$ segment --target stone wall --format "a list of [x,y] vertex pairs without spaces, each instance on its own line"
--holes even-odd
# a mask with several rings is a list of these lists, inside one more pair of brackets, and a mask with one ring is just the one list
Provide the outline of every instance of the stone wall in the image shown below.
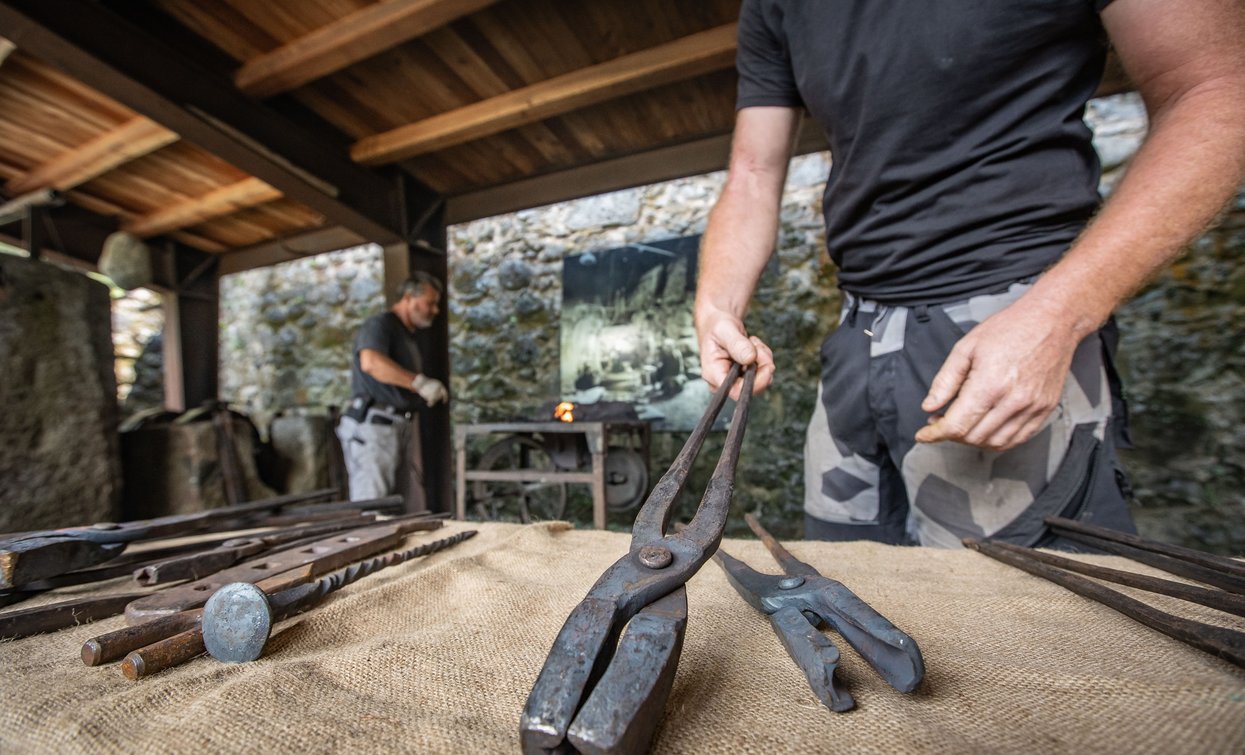
[[[452,227],[449,236],[450,268],[451,394],[457,398],[452,410],[456,423],[529,419],[543,405],[560,396],[559,353],[562,258],[568,254],[701,234],[726,175],[717,173],[623,191]],[[818,364],[811,358],[836,319],[838,296],[831,267],[824,263],[824,231],[818,207],[830,158],[820,153],[792,161],[784,201],[777,262],[763,276],[747,325],[773,347],[781,373],[772,390],[754,404],[737,477],[737,507],[758,512],[782,534],[791,535],[801,522],[803,433],[814,402]],[[703,452],[681,504],[694,507],[716,460],[723,434],[716,434]],[[654,435],[652,468],[657,474],[670,464],[686,436],[682,433],[658,433]],[[570,511],[581,521],[589,520],[587,496],[576,485]],[[626,515],[612,523],[629,527]]]
[[138,411],[164,405],[162,370],[162,334],[164,319],[161,295],[149,289],[139,288],[127,292],[112,301],[112,325],[118,400],[122,402],[124,416],[129,416]]
[[161,295],[149,289],[140,288],[125,292],[120,298],[113,298],[111,310],[113,343],[116,359],[115,370],[119,400],[125,400],[133,388],[136,377],[136,365],[149,341],[161,333],[164,322]]
[[0,450],[0,532],[50,528],[115,519],[121,480],[116,430],[116,392],[107,287],[83,275],[25,258],[0,254]]
[[[1141,504],[1138,514],[1145,532],[1171,540],[1236,552],[1245,551],[1245,432],[1240,339],[1245,283],[1240,265],[1245,207],[1240,200],[1224,222],[1119,314],[1125,333],[1120,367],[1130,385],[1137,449],[1127,455]],[[562,261],[565,255],[701,233],[725,175],[716,173],[491,218],[450,228],[449,300],[454,422],[473,422],[525,418],[559,394],[559,339]],[[818,347],[835,322],[838,300],[833,268],[825,258],[820,196],[830,157],[824,154],[801,157],[792,162],[781,217],[777,260],[764,275],[748,318],[749,326],[773,345],[780,370],[775,387],[756,403],[739,470],[737,508],[758,511],[781,537],[798,535],[801,524],[803,433],[815,399]],[[380,251],[366,248],[229,277],[222,291],[222,394],[253,413],[266,414],[297,404],[340,403],[348,393],[348,342],[361,319],[382,307]],[[1094,100],[1087,113],[1106,172],[1102,189],[1109,192],[1146,131],[1145,113],[1136,95]],[[663,471],[677,452],[683,434],[658,433],[654,439],[653,470]],[[581,522],[590,521],[582,492],[569,514]],[[710,465],[702,461],[689,488],[702,490]],[[716,434],[703,455],[715,459],[722,434]],[[629,527],[628,515],[613,518],[612,526]]]
[[356,329],[365,318],[384,309],[382,252],[379,246],[369,245],[223,277],[220,289],[220,397],[248,415],[264,430],[282,409],[304,406],[343,405],[350,395],[350,352]]
[[1121,309],[1117,316],[1122,330],[1119,364],[1130,402],[1135,449],[1123,454],[1132,476],[1139,506],[1135,511],[1142,531],[1158,539],[1239,555],[1245,550],[1245,281],[1245,189],[1214,229],[1210,230],[1152,284]]

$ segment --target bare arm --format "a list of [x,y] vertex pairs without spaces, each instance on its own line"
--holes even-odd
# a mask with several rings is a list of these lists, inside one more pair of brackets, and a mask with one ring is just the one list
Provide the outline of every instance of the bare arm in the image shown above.
[[402,367],[382,352],[372,349],[361,349],[359,356],[361,370],[379,382],[410,390],[417,374]]
[[[742,320],[761,273],[774,248],[777,233],[780,202],[798,116],[796,109],[777,107],[753,107],[738,111],[728,175],[723,191],[710,216],[702,244],[694,312],[703,377],[714,389],[725,379],[731,361],[759,365],[754,392],[761,392],[772,382],[774,368],[772,351],[757,338],[748,336]],[[731,394],[738,399],[738,385]]]
[[1102,19],[1132,80],[1137,84],[1151,117],[1149,134],[1108,203],[1070,251],[1018,301],[972,330],[955,348],[933,382],[922,408],[934,412],[955,397],[946,413],[916,434],[919,441],[957,440],[1000,450],[1020,444],[1035,434],[1058,401],[1076,344],[1103,324],[1113,310],[1169,262],[1212,219],[1245,178],[1245,6],[1238,0],[1211,0],[1174,4],[1160,0],[1117,0],[1104,10]]

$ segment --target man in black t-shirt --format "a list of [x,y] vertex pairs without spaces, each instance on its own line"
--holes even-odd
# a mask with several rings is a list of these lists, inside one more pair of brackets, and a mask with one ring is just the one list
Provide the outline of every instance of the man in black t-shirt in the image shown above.
[[426,374],[414,335],[416,329],[429,327],[439,312],[442,287],[437,278],[418,272],[400,286],[396,301],[388,311],[367,319],[356,336],[352,359],[352,399],[337,429],[347,467],[351,500],[364,500],[384,497],[402,488],[399,470],[406,469],[402,461],[409,457],[408,444],[417,441],[418,426],[413,428],[410,420],[421,404],[432,406],[449,398],[444,383]]
[[[834,162],[824,196],[827,243],[844,295],[840,326],[822,346],[822,381],[806,444],[806,534],[814,537],[955,546],[963,536],[995,537],[1029,545],[1048,541],[1042,517],[1055,513],[1131,529],[1113,445],[1126,439],[1117,382],[1110,364],[1110,314],[1207,224],[1245,178],[1245,5],[1238,0],[1162,3],[1157,0],[1011,0],[1007,2],[896,0],[743,0],[739,29],[737,118],[729,176],[703,238],[695,315],[704,377],[712,386],[724,379],[730,360],[758,364],[757,392],[773,381],[774,355],[741,321],[773,246],[787,161],[802,108],[825,130]],[[1099,165],[1081,115],[1101,76],[1108,36],[1148,106],[1152,130],[1112,197],[1099,211]]]

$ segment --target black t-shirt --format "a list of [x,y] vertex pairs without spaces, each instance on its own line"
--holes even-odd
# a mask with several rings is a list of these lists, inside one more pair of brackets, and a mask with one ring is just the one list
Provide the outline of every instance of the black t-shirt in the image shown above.
[[409,390],[379,382],[361,370],[359,354],[364,349],[371,349],[386,355],[399,365],[417,374],[423,371],[421,356],[413,334],[406,329],[397,315],[390,311],[366,319],[356,336],[352,360],[352,395],[368,397],[377,403],[393,407],[401,411],[413,411],[417,405],[417,394]]
[[1102,75],[1107,40],[1097,13],[1111,0],[744,0],[739,27],[737,107],[768,106],[805,107],[826,132],[833,162],[824,197],[828,247],[844,290],[899,305],[942,302],[999,290],[1014,281],[1040,273],[1059,258],[1097,209],[1100,167],[1082,111]]

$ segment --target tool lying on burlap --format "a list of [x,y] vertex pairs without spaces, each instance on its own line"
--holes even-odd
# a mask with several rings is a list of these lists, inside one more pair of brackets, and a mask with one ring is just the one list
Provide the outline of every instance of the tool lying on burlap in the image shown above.
[[1034,575],[1044,578],[1084,597],[1090,598],[1151,628],[1245,668],[1245,632],[1189,619],[1166,612],[1072,572],[1197,603],[1240,616],[1245,614],[1245,602],[1238,584],[1245,575],[1245,563],[1191,549],[1146,540],[1136,536],[1057,517],[1048,517],[1045,522],[1061,535],[1096,548],[1114,552],[1175,574],[1223,588],[1226,592],[1105,567],[999,541],[964,539],[965,546]]
[[582,752],[641,752],[649,746],[674,680],[687,619],[686,583],[710,557],[721,541],[730,506],[734,478],[756,372],[755,367],[747,368],[724,448],[695,516],[678,534],[665,535],[674,502],[707,435],[742,369],[735,364],[669,470],[659,481],[636,517],[629,552],[606,570],[566,620],[527,699],[520,723],[521,745],[525,753],[563,751],[570,746]]
[[[240,540],[240,532],[280,526],[279,530],[264,529],[262,536],[265,540],[286,532],[292,533],[317,527],[336,527],[345,528],[374,522],[377,515],[356,509],[352,512],[332,511],[330,516],[323,516],[319,513],[296,516],[267,517],[244,529],[215,530],[205,533],[195,533],[193,542],[184,542],[184,538],[175,538],[172,545],[161,545],[157,542],[145,542],[97,566],[85,568],[23,584],[19,591],[36,593],[58,588],[98,582],[129,574],[179,558],[194,559],[212,549],[226,547],[226,543]],[[172,581],[168,578],[161,578],[157,582]]]
[[[223,520],[243,518],[278,510],[291,505],[325,498],[336,493],[331,488],[304,493],[294,494],[198,512],[122,523],[98,523],[89,526],[10,534],[0,541],[0,589],[12,589],[78,569],[103,563],[121,554],[128,544],[143,540],[186,535],[218,529]],[[239,525],[229,529],[242,529]]]
[[836,684],[835,673],[840,657],[838,648],[818,629],[823,622],[836,631],[894,688],[905,693],[915,690],[924,676],[923,660],[916,642],[839,582],[823,576],[813,567],[790,554],[750,513],[745,520],[781,566],[786,577],[759,573],[720,549],[714,557],[723,568],[728,579],[745,601],[769,617],[772,627],[790,656],[803,671],[815,695],[831,710],[841,712],[853,709],[855,703],[850,693]]
[[1160,569],[1240,595],[1245,595],[1245,562],[1184,547],[1150,541],[1138,536],[1059,517],[1046,517],[1046,523],[1062,536]]
[[[213,549],[149,563],[134,571],[135,582],[147,586],[203,577],[227,568],[248,557],[260,555],[282,545],[293,545],[308,538],[321,537],[328,534],[382,523],[374,517],[360,513],[354,516],[225,540]],[[449,515],[421,514],[413,518],[430,520],[444,518]]]
[[[311,558],[299,563],[295,553],[284,559],[270,555],[262,561],[236,567],[193,585],[206,588],[200,591],[190,590],[159,606],[149,605],[136,618],[131,615],[131,626],[92,638],[84,644],[81,654],[84,664],[94,666],[122,659],[121,670],[123,676],[136,680],[190,660],[206,652],[202,630],[203,604],[221,588],[242,581],[249,581],[266,594],[273,595],[313,581],[350,563],[399,546],[406,533],[440,527],[441,521],[402,522],[368,535],[359,532],[348,545],[340,543],[335,551],[327,552],[334,541],[327,541],[324,547],[315,544],[297,549],[298,554],[316,552]],[[466,538],[455,536],[424,546],[418,546],[402,559],[380,560],[372,566],[370,572],[448,547]],[[258,575],[249,580],[248,570]]]
[[255,584],[242,582],[225,585],[215,592],[202,609],[201,627],[207,653],[218,660],[237,663],[253,661],[261,656],[274,624],[316,606],[331,593],[375,572],[452,546],[477,534],[477,530],[467,530],[443,539],[360,562],[336,571],[315,581],[275,592],[266,592]]
[[[139,585],[166,584],[176,579],[190,579],[200,575],[209,575],[250,556],[258,556],[317,543],[329,533],[358,529],[377,524],[373,518],[353,517],[347,520],[320,523],[223,541],[207,541],[213,548],[199,553],[148,562],[125,563],[116,568],[104,567],[88,570],[101,575],[99,579],[113,578],[131,572]],[[0,613],[0,639],[14,639],[51,631],[116,615],[135,602],[156,600],[150,597],[153,591],[113,595],[81,597],[37,607]],[[56,583],[78,573],[71,573],[32,584],[38,586]],[[196,583],[192,588],[196,600],[204,587]],[[431,520],[431,516],[415,515],[410,519]],[[440,525],[427,524],[420,527],[433,528]],[[153,579],[151,569],[157,575],[164,575]]]
[[[280,525],[285,529],[264,531],[261,538],[265,543],[265,548],[276,547],[272,539],[282,532],[295,533],[302,529],[306,535],[363,526],[376,522],[377,513],[357,510],[350,512],[342,510],[331,512],[331,517],[323,516],[320,512],[299,516],[291,515],[264,519],[241,530],[222,530],[196,534],[193,542],[181,542],[185,538],[176,538],[173,545],[162,546],[157,542],[142,543],[134,550],[128,550],[98,566],[75,570],[27,583],[16,589],[0,591],[0,608],[55,589],[99,582],[131,574],[140,585],[162,584],[179,579],[195,578],[183,572],[189,563],[197,564],[190,569],[200,574],[207,573],[212,561],[219,563],[226,558],[213,551],[239,545],[250,538],[239,538],[240,533]],[[302,522],[296,526],[287,526],[294,522]],[[229,565],[221,563],[219,568]]]

